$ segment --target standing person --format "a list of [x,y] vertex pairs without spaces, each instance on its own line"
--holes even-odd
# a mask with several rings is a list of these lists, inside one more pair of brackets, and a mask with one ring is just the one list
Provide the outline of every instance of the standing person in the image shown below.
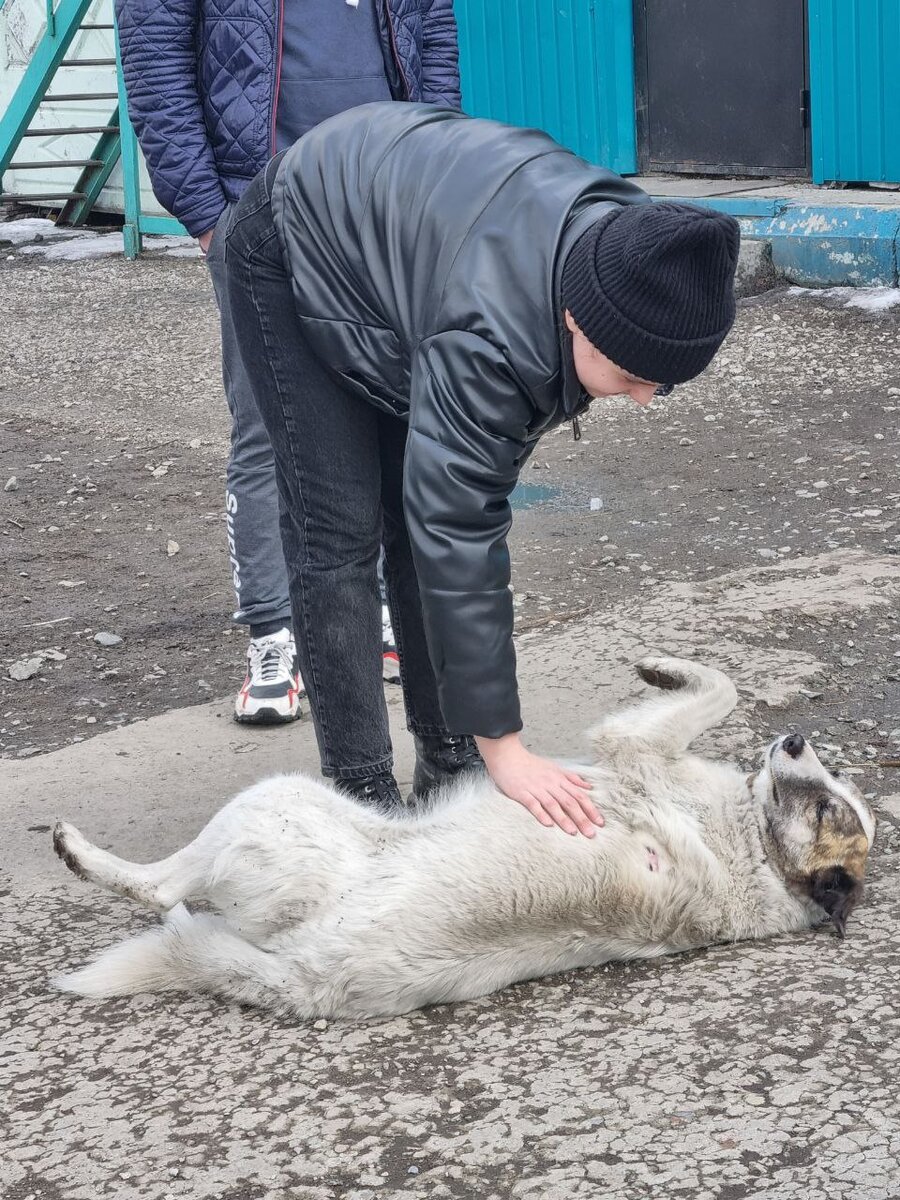
[[416,795],[482,758],[497,787],[544,822],[590,835],[599,819],[582,777],[526,750],[517,692],[507,536],[511,521],[509,496],[539,436],[564,421],[575,419],[593,397],[626,393],[639,403],[705,370],[733,323],[739,229],[732,217],[684,205],[652,202],[638,187],[573,155],[544,134],[421,106],[373,104],[339,116],[309,132],[261,173],[236,209],[227,238],[227,287],[238,341],[246,347],[251,383],[274,447],[283,504],[282,528],[299,648],[326,777],[368,802],[390,807],[400,804],[377,662],[378,608],[374,567],[382,535],[409,729],[416,739]]
[[[278,531],[278,497],[272,451],[240,356],[224,283],[223,232],[235,203],[267,160],[323,120],[356,105],[376,100],[412,100],[458,109],[460,102],[456,27],[451,0],[239,0],[224,6],[209,0],[115,0],[129,108],[157,198],[197,238],[208,263],[220,311],[224,385],[232,419],[231,449],[226,476],[226,527],[238,623],[250,627],[246,677],[234,704],[236,720],[276,724],[300,716],[301,681],[292,631],[288,579]],[[396,675],[396,653],[389,621],[383,626],[383,674]]]

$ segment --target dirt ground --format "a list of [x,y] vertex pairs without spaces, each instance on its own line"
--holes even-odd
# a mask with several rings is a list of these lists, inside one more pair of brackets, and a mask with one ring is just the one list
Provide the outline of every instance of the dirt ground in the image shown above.
[[[242,678],[245,631],[233,626],[222,500],[228,428],[218,371],[216,314],[205,267],[197,258],[154,252],[133,265],[116,256],[62,262],[19,250],[0,262],[6,317],[0,355],[0,542],[3,564],[0,646],[0,755],[24,758],[157,713],[232,693]],[[523,475],[511,540],[520,631],[546,628],[629,598],[636,608],[660,580],[697,580],[733,569],[849,547],[885,555],[900,553],[897,417],[900,412],[900,307],[873,311],[847,307],[851,292],[812,294],[784,289],[742,302],[735,331],[709,373],[645,412],[628,401],[595,402],[576,443],[568,426],[546,437]],[[873,754],[889,758],[890,731],[900,724],[900,636],[894,611],[857,628],[855,619],[826,625],[793,612],[774,637],[815,650],[827,644],[840,676],[815,721],[840,733],[878,708],[877,726],[863,741]],[[106,633],[122,640],[108,647],[95,640]]]

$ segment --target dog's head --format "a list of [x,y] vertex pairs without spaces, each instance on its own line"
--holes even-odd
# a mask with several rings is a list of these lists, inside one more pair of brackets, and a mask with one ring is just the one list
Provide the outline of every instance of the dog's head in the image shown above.
[[763,808],[780,866],[787,882],[819,904],[829,916],[839,936],[843,937],[847,918],[861,896],[866,860],[875,836],[875,819],[866,801],[849,776],[828,772],[801,733],[778,738],[764,753],[762,768],[749,780],[754,795]]

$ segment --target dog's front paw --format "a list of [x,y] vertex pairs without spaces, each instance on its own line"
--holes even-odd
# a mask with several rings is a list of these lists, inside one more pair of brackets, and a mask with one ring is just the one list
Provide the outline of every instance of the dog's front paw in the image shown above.
[[690,664],[675,658],[648,656],[639,661],[635,667],[638,674],[647,684],[663,690],[677,690],[686,687],[690,684],[692,676],[689,670]]

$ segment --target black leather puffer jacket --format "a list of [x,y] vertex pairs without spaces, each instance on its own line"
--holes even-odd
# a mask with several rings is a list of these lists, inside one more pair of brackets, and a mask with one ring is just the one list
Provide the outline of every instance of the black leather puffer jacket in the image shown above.
[[537,437],[583,409],[588,399],[575,378],[559,290],[562,263],[578,235],[613,205],[650,202],[644,192],[609,171],[588,164],[543,134],[420,105],[390,103],[364,106],[326,121],[298,141],[281,162],[271,198],[275,222],[290,271],[303,330],[315,352],[357,393],[410,423],[405,468],[405,509],[419,578],[426,628],[445,718],[450,731],[496,737],[521,728],[512,637],[513,613],[507,536],[512,518],[508,498]]

